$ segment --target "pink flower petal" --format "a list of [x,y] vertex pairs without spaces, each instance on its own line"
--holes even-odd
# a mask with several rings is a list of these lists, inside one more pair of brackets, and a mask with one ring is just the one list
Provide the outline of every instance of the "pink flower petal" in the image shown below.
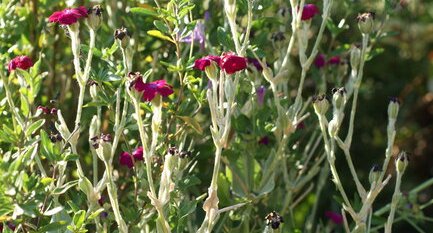
[[122,152],[119,157],[119,161],[121,165],[126,166],[129,168],[132,168],[134,163],[133,162],[131,155],[127,152]]

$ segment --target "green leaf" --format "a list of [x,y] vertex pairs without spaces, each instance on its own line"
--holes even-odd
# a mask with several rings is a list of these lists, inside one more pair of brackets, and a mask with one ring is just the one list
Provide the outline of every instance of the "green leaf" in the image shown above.
[[231,38],[230,33],[225,30],[226,29],[222,27],[218,27],[217,30],[217,39],[220,44],[228,49],[232,49],[234,48],[234,44],[232,39]]
[[87,220],[88,221],[90,221],[99,216],[101,212],[102,213],[104,210],[104,208],[101,208],[95,211],[90,215],[89,216]]
[[161,31],[157,30],[150,30],[146,32],[148,33],[147,34],[151,36],[156,37],[160,39],[169,41],[173,43],[175,43],[171,38],[163,34]]
[[46,232],[59,230],[63,229],[66,224],[67,224],[66,221],[60,221],[56,222],[53,222],[46,225],[40,228],[39,228],[38,232],[40,233],[44,233]]
[[167,34],[169,33],[169,29],[168,28],[165,24],[165,23],[159,20],[156,20],[153,22],[157,29],[162,32],[162,33]]
[[78,183],[78,180],[73,180],[75,181],[71,181],[67,183],[60,187],[53,190],[52,195],[59,195],[64,193],[69,189],[74,186]]
[[20,96],[20,105],[21,113],[25,116],[27,116],[28,115],[30,110],[29,108],[28,99],[30,95],[28,90],[23,88],[21,88],[20,91],[21,95]]
[[182,19],[183,18],[196,6],[194,5],[193,5],[186,7],[182,7],[179,13],[178,12],[178,17]]
[[81,228],[81,227],[83,224],[85,220],[86,212],[87,211],[81,210],[76,213],[75,214],[73,218],[73,222],[76,228]]
[[79,159],[79,155],[77,154],[66,154],[68,155],[64,156],[63,160],[66,161],[75,161]]
[[58,213],[64,209],[64,207],[62,206],[58,206],[44,212],[43,215],[46,216],[51,216]]
[[[95,48],[92,49],[93,51],[94,56],[98,57],[102,57],[103,55],[103,54],[99,49]],[[83,44],[82,43],[80,47],[84,52],[88,53],[90,49],[91,48],[87,45]]]
[[41,179],[40,182],[45,186],[46,186],[54,181],[54,179],[50,177],[45,177]]
[[45,119],[39,119],[39,120],[31,124],[27,129],[25,133],[25,136],[28,137],[31,135],[41,127],[44,125],[45,121]]
[[27,203],[25,204],[15,204],[14,215],[18,216],[23,215],[33,218],[36,217],[35,211],[36,207],[36,204],[34,203]]
[[57,157],[54,145],[49,138],[48,134],[45,131],[41,130],[40,132],[41,140],[42,145],[41,150],[42,155],[46,157],[48,160],[53,161],[57,161]]
[[194,129],[198,134],[202,134],[203,132],[203,130],[200,124],[193,118],[186,116],[179,116],[177,117],[184,121],[187,125]]
[[190,201],[182,201],[179,207],[179,216],[177,228],[177,232],[183,232],[183,227],[184,229],[187,219],[187,217],[195,211],[197,206],[197,200],[194,200]]
[[134,7],[130,9],[131,13],[141,16],[151,16],[158,17],[157,11],[156,13],[152,8],[148,9],[150,8]]

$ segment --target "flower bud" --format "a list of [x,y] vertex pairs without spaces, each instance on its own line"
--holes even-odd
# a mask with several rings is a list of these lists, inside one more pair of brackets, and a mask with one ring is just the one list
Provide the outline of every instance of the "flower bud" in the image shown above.
[[350,64],[352,68],[353,69],[357,70],[360,62],[361,56],[361,50],[357,46],[353,46],[351,49],[350,54]]
[[390,100],[388,107],[388,117],[395,120],[397,118],[399,110],[400,101],[395,97],[391,97]]
[[125,49],[129,44],[129,43],[131,36],[130,32],[128,32],[127,28],[121,27],[123,28],[117,29],[115,30],[114,37],[118,42],[121,48]]
[[333,88],[332,91],[333,97],[332,101],[333,105],[336,110],[341,111],[343,110],[347,100],[347,96],[346,91],[344,87],[340,87],[342,88]]
[[97,154],[100,159],[105,162],[111,164],[112,159],[111,154],[112,146],[110,140],[111,142],[111,135],[107,134],[108,135],[101,134],[100,138],[96,137],[95,137],[90,140],[94,141],[93,147],[94,146],[96,150],[96,152]]
[[263,106],[264,102],[264,100],[266,92],[266,89],[263,85],[261,86],[257,88],[256,87],[257,102],[258,106]]
[[57,119],[60,121],[55,123],[56,130],[62,135],[60,136],[66,140],[70,139],[69,140],[69,141],[71,144],[76,143],[77,138],[73,136],[71,138],[71,132],[70,132],[64,119],[60,110],[58,110],[57,113]]
[[371,12],[364,12],[366,13],[359,14],[357,17],[358,22],[358,26],[362,34],[369,34],[372,32],[374,25],[374,21],[375,13]]
[[396,165],[397,174],[398,173],[403,173],[408,165],[409,160],[408,157],[407,153],[404,151],[402,151],[398,156],[395,163]]
[[380,174],[382,171],[382,170],[378,164],[374,164],[371,169],[369,175],[369,180],[370,184],[372,184],[376,181],[377,181],[380,176]]
[[329,102],[324,94],[322,95],[314,96],[312,100],[314,109],[317,115],[325,115],[329,108]]
[[335,117],[329,122],[328,127],[328,132],[331,137],[335,137],[338,133],[340,127],[340,123],[338,118]]
[[91,85],[89,89],[90,89],[89,91],[92,99],[95,101],[97,100],[97,95],[98,97],[97,92],[97,85]]
[[90,28],[96,31],[97,30],[98,30],[101,24],[102,20],[102,15],[103,9],[99,6],[101,5],[96,5],[88,9],[88,14],[87,23]]
[[268,67],[264,67],[262,71],[262,73],[266,80],[271,83],[273,82],[273,73],[272,69]]
[[226,81],[224,83],[224,91],[227,99],[229,99],[233,96],[235,95],[236,91],[236,87],[234,81],[231,79],[226,79]]
[[205,72],[209,79],[217,80],[218,78],[218,65],[215,61],[211,60],[210,61],[210,65],[209,65],[204,68],[205,70]]

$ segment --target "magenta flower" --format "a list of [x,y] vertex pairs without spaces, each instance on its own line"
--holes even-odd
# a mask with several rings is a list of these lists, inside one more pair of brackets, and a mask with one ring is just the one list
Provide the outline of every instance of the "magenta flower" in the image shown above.
[[42,111],[44,114],[49,114],[50,112],[50,111],[47,107],[43,106],[38,106],[37,109],[38,110]]
[[265,137],[260,138],[258,142],[258,144],[263,145],[267,145],[271,142],[270,141],[268,136],[263,136]]
[[257,97],[257,101],[259,106],[262,106],[264,103],[264,99],[266,91],[266,89],[263,85],[261,86],[256,89]]
[[316,5],[312,4],[305,4],[303,8],[301,19],[302,20],[304,21],[312,19],[315,15],[319,14],[320,12]]
[[314,65],[319,69],[323,68],[326,65],[325,56],[324,54],[321,54],[317,55],[317,56],[314,61]]
[[305,125],[304,121],[302,121],[296,125],[296,129],[303,130],[301,129],[305,129]]
[[333,65],[339,65],[341,62],[341,60],[339,56],[334,56],[330,58],[327,63]]
[[134,162],[131,155],[127,152],[122,152],[119,157],[119,161],[121,165],[126,166],[129,168],[132,168],[134,166]]
[[168,84],[167,84],[165,80],[157,80],[153,82],[149,83],[143,83],[141,76],[134,84],[134,88],[138,91],[143,93],[143,100],[148,101],[152,101],[155,97],[158,93],[159,94],[164,97],[166,97],[170,95],[174,92],[172,86]]
[[132,154],[135,160],[142,161],[143,159],[143,147],[141,146],[137,148],[133,151],[133,153]]
[[101,196],[98,200],[99,205],[102,206],[104,205],[106,197],[105,199],[105,196],[101,195]]
[[211,65],[211,61],[213,61],[219,64],[221,59],[219,56],[209,55],[207,56],[196,60],[194,64],[194,68],[199,70],[204,71],[207,66]]
[[328,218],[334,223],[338,225],[342,224],[343,222],[343,216],[340,214],[336,212],[330,211],[326,211],[325,214],[326,217]]
[[244,70],[247,66],[247,59],[243,57],[235,55],[234,53],[227,53],[221,57],[220,64],[219,63],[220,68],[224,70],[227,74],[232,74],[238,71]]
[[27,56],[21,55],[23,56],[18,56],[11,60],[8,65],[8,71],[10,72],[17,69],[18,68],[24,70],[26,70],[33,66],[33,61]]
[[68,8],[61,11],[54,12],[49,18],[49,22],[56,23],[58,23],[62,25],[70,25],[76,23],[80,18],[84,18],[88,16],[88,10],[83,6],[79,6],[81,7],[73,8]]

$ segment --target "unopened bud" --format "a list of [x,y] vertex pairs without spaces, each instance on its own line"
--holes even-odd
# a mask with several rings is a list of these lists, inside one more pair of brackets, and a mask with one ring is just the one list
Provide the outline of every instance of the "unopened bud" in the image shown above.
[[208,78],[213,80],[217,80],[218,78],[218,64],[214,61],[210,61],[211,64],[205,67],[205,72]]
[[359,14],[357,17],[358,22],[358,26],[362,34],[369,34],[372,32],[374,25],[374,21],[375,13],[371,12],[364,12],[366,13]]
[[398,173],[403,173],[408,165],[409,160],[408,157],[407,153],[404,151],[402,151],[398,156],[395,163],[396,165],[397,174]]
[[343,110],[345,105],[347,101],[347,96],[346,91],[344,87],[340,87],[342,88],[333,88],[332,91],[333,97],[332,101],[333,105],[336,110],[341,111]]
[[102,15],[103,9],[99,6],[101,5],[96,5],[88,9],[88,15],[87,22],[89,27],[96,31],[100,27],[102,20]]
[[90,138],[91,143],[92,141],[92,145],[96,150],[96,152],[99,158],[106,163],[111,164],[112,160],[111,152],[112,148],[111,142],[112,138],[110,134],[101,134],[101,137],[95,136],[92,138]]
[[351,49],[350,54],[350,64],[352,68],[353,69],[357,70],[360,62],[361,56],[361,50],[357,46],[353,46]]
[[129,43],[131,36],[130,32],[128,32],[127,28],[121,27],[123,28],[117,29],[115,30],[114,37],[118,42],[121,48],[125,49],[129,44]]
[[98,97],[97,92],[97,85],[91,85],[90,87],[90,91],[89,91],[91,96],[94,101],[98,100],[97,99],[97,95]]
[[397,97],[393,97],[389,99],[391,100],[390,101],[388,107],[388,117],[391,119],[396,119],[398,115],[399,110],[400,102]]
[[328,127],[328,132],[329,134],[332,138],[336,136],[338,133],[340,127],[340,123],[338,118],[334,118],[329,122]]
[[272,69],[266,66],[267,67],[263,67],[263,69],[262,73],[265,78],[268,82],[272,83],[273,75]]
[[372,184],[376,181],[377,181],[380,176],[380,174],[382,171],[382,170],[378,164],[374,164],[370,171],[369,176],[369,180],[370,184]]
[[317,115],[325,115],[329,108],[329,102],[324,94],[322,95],[314,96],[312,100],[313,104],[313,106]]

